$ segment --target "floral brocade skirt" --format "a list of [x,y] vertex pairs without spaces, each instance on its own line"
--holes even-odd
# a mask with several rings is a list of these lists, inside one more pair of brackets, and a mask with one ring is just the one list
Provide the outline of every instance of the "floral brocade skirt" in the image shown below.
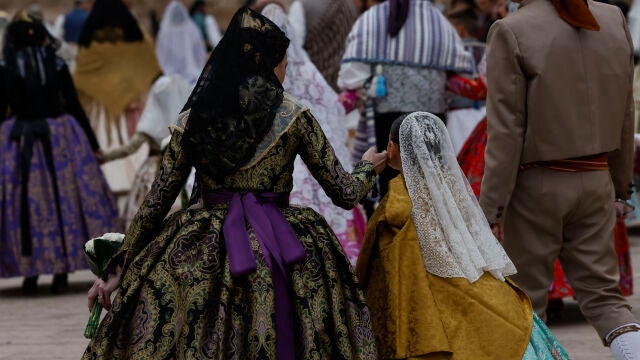
[[[85,242],[106,232],[118,230],[116,205],[84,132],[75,119],[69,116],[62,116],[56,119],[41,120],[42,127],[47,128],[50,147],[40,138],[34,138],[32,147],[26,145],[25,136],[17,137],[11,135],[17,120],[9,118],[0,125],[0,243],[0,277],[31,276],[42,274],[64,273],[87,268],[83,248]],[[22,182],[26,161],[23,153],[28,146],[33,151],[28,164],[28,186],[23,189]],[[27,253],[23,252],[27,246],[23,237],[24,231],[31,232],[27,237],[32,250]],[[24,190],[27,197],[26,207],[22,199]],[[47,164],[47,153],[52,161]]]
[[[227,211],[227,205],[206,208],[189,208],[170,215],[158,232],[148,239],[148,244],[132,261],[123,277],[122,284],[111,309],[100,324],[96,338],[89,344],[83,358],[88,359],[277,359],[276,346],[274,291],[272,275],[250,226],[249,235],[257,265],[256,272],[236,277],[231,276],[222,228]],[[295,325],[294,336],[296,359],[377,359],[376,350],[368,309],[350,264],[338,240],[325,220],[312,209],[291,206],[281,210],[295,231],[306,252],[305,260],[287,268],[289,296],[293,305],[290,310]]]

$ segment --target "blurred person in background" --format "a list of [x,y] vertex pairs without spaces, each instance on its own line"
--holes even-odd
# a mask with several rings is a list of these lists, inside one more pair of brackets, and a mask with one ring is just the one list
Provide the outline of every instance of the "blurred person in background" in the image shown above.
[[478,22],[479,18],[476,11],[471,7],[464,7],[456,10],[452,10],[446,13],[447,18],[453,25],[468,51],[473,55],[476,66],[481,62],[485,51],[485,44],[477,40],[476,35],[479,28]]
[[36,20],[40,21],[46,27],[48,32],[49,30],[49,25],[45,20],[43,11],[42,7],[39,3],[35,2],[26,7],[26,11],[29,16]]
[[289,14],[290,20],[296,32],[296,36],[301,42],[310,59],[332,87],[338,91],[337,81],[341,58],[345,50],[346,39],[359,14],[354,3],[349,0],[297,0],[292,3]]
[[273,3],[283,7],[283,9],[287,7],[281,2],[277,0],[247,0],[245,4],[245,6],[253,10],[258,12],[263,10],[268,4]]
[[[4,41],[5,35],[4,35],[6,28],[9,24],[10,20],[9,14],[5,11],[0,10],[0,49],[3,48]],[[0,59],[3,57],[2,52],[0,52]]]
[[373,6],[385,1],[387,0],[376,1],[378,0],[353,0],[354,4],[356,8],[359,12],[361,14]]
[[156,10],[155,9],[151,9],[148,14],[151,28],[151,33],[154,39],[157,37],[157,34],[159,30],[160,25],[159,23],[158,14]]
[[[475,0],[453,0],[450,2],[450,6],[448,10],[450,12],[467,9],[473,9],[476,13],[477,16],[477,10],[475,4]],[[479,18],[478,20],[478,26],[479,24]],[[475,32],[474,35],[475,37]]]
[[496,0],[475,0],[475,8],[478,14],[479,18],[479,24],[478,31],[476,35],[477,39],[482,42],[486,42],[488,33],[491,26],[495,21],[494,13],[494,9],[496,4]]
[[[345,124],[345,111],[339,102],[337,93],[332,89],[319,71],[314,65],[305,51],[292,26],[287,15],[281,7],[271,3],[265,7],[262,13],[282,29],[290,40],[287,59],[288,63],[285,80],[283,84],[284,90],[296,98],[312,112],[332,146],[337,157],[347,172],[352,170],[350,155],[346,145],[348,133]],[[316,180],[301,158],[297,157],[295,161],[293,176],[294,185],[290,199],[291,203],[309,207],[319,212],[327,221],[335,233],[352,265],[355,266],[364,234],[365,226],[365,220],[361,210],[357,207],[351,210],[344,210],[335,205]]]
[[473,73],[465,75],[464,79],[457,78],[449,80],[448,89],[453,89],[459,80],[465,81],[463,87],[474,88],[476,93],[469,97],[449,92],[448,107],[446,115],[449,134],[455,153],[458,154],[471,133],[480,121],[484,118],[486,111],[484,100],[486,96],[486,87],[483,79],[479,76],[478,67],[484,56],[485,44],[477,40],[473,35],[477,33],[478,25],[478,17],[473,8],[467,7],[447,13],[447,17],[454,27],[462,40],[466,50],[474,56]]
[[64,29],[63,36],[64,41],[68,43],[77,44],[79,40],[82,30],[91,10],[91,2],[88,0],[74,0],[74,9],[65,15],[63,29]]
[[200,35],[199,29],[191,19],[187,10],[181,2],[174,0],[168,4],[163,15],[156,41],[156,53],[158,61],[164,75],[168,75],[179,74],[188,84],[195,84],[207,60],[208,56],[205,43]]
[[[365,113],[373,113],[377,149],[386,148],[390,126],[397,117],[404,113],[416,111],[428,111],[443,119],[447,106],[446,101],[447,73],[473,73],[473,57],[464,49],[464,45],[453,27],[440,11],[429,0],[394,0],[372,7],[357,20],[348,36],[338,80],[339,87],[344,90],[357,91],[364,88],[373,103],[373,109]],[[380,195],[386,194],[388,181],[398,174],[395,170],[388,168],[379,177]]]
[[69,71],[63,60],[56,55],[57,43],[40,21],[20,10],[8,27],[0,67],[0,154],[2,166],[0,170],[0,277],[25,276],[22,289],[29,294],[36,293],[38,274],[55,274],[51,288],[52,293],[64,292],[67,287],[67,273],[87,268],[83,248],[86,240],[118,228],[115,202],[99,167],[100,147],[78,99]]
[[628,15],[628,23],[630,34],[632,38],[634,46],[634,54],[636,57],[636,61],[640,53],[640,1],[632,1]]
[[189,11],[191,17],[199,29],[202,37],[206,43],[208,50],[213,50],[221,39],[222,35],[219,27],[214,17],[208,14],[207,9],[207,5],[205,0],[195,0]]
[[156,175],[161,161],[161,144],[163,139],[170,136],[169,127],[177,118],[207,60],[206,48],[198,29],[191,19],[187,10],[180,1],[172,1],[165,10],[156,41],[156,52],[163,74],[153,85],[148,96],[142,115],[132,138],[123,146],[104,152],[104,161],[108,162],[124,158],[137,152],[144,144],[148,145],[148,157],[137,171],[127,198],[123,213],[124,220],[130,222],[147,194]]
[[[120,146],[133,136],[144,105],[144,98],[161,71],[157,61],[153,43],[149,36],[145,34],[132,14],[121,0],[96,0],[80,36],[76,70],[73,75],[75,83],[101,147],[106,150]],[[112,189],[117,195],[126,194],[130,189],[135,173],[146,157],[143,151],[132,156],[103,165],[103,170]]]
[[78,53],[78,43],[82,30],[91,10],[91,0],[74,0],[74,8],[66,14],[60,15],[55,21],[52,34],[62,42],[59,54],[66,62],[72,74],[75,69],[77,53]]
[[190,9],[189,12],[193,20],[198,27],[204,40],[207,41],[207,34],[205,20],[207,14],[206,7],[206,2],[203,0],[195,0]]

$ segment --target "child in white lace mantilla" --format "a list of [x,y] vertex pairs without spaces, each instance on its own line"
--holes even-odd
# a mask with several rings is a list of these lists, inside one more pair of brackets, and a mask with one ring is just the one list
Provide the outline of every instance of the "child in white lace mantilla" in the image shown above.
[[400,175],[389,182],[389,190],[370,220],[355,272],[365,287],[380,358],[402,359],[420,357],[456,359],[569,359],[568,355],[547,327],[533,312],[529,298],[507,278],[517,271],[492,233],[475,197],[459,167],[444,125],[440,119],[429,113],[419,112],[399,117],[392,125],[387,149],[388,165],[400,171]]

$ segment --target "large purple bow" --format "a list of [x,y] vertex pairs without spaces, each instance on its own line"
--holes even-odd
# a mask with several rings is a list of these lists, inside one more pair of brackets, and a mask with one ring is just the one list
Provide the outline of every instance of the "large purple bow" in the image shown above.
[[234,277],[247,274],[256,270],[256,263],[246,227],[247,220],[251,226],[269,267],[273,269],[272,258],[278,267],[285,271],[285,265],[290,265],[302,261],[305,256],[305,251],[295,232],[278,207],[276,203],[288,202],[288,193],[247,193],[243,194],[224,191],[218,191],[205,194],[205,201],[209,204],[229,203],[229,209],[223,225],[223,232],[229,260],[231,273]]
[[223,232],[232,276],[236,277],[250,273],[256,270],[256,262],[245,223],[248,221],[252,228],[272,274],[274,288],[276,321],[275,322],[277,359],[282,360],[295,360],[293,309],[289,293],[286,266],[302,261],[305,256],[305,250],[291,225],[276,204],[288,204],[288,193],[236,193],[224,191],[216,191],[205,195],[206,204],[214,205],[224,203],[229,203],[229,209],[223,225]]

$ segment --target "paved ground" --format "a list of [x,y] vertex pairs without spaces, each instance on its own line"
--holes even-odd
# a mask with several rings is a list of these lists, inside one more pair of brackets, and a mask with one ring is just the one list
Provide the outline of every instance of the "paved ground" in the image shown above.
[[[84,327],[89,314],[86,303],[86,293],[92,281],[92,275],[86,271],[70,275],[71,291],[65,295],[54,296],[49,294],[48,287],[51,282],[51,276],[44,276],[40,281],[41,285],[37,297],[25,297],[20,292],[21,279],[0,280],[0,360],[79,359],[88,342],[83,337]],[[612,359],[608,350],[602,347],[595,333],[581,316],[576,304],[572,302],[567,304],[563,318],[559,321],[551,324],[551,328],[574,360],[601,360]],[[631,237],[632,247],[632,255],[636,271],[635,277],[636,289],[640,289],[640,236],[636,235]],[[640,317],[640,294],[630,297],[636,314]]]

